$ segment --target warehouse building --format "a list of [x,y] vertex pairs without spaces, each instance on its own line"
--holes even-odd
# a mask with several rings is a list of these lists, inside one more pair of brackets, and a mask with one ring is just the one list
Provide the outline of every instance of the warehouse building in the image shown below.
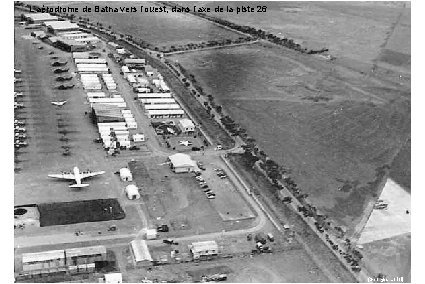
[[172,109],[177,110],[181,110],[180,105],[176,104],[156,104],[154,105],[144,105],[145,110],[170,110]]
[[185,118],[180,120],[178,124],[183,133],[190,134],[194,132],[195,130],[195,126],[193,122],[189,119]]
[[87,45],[84,43],[79,42],[71,39],[67,39],[59,37],[50,37],[49,40],[52,44],[54,46],[62,50],[69,52],[83,51],[87,49]]
[[50,250],[52,251],[47,251],[35,253],[24,253],[22,256],[23,271],[28,272],[41,271],[47,269],[47,270],[52,269],[58,269],[66,265],[65,259],[65,255],[64,250]]
[[57,35],[63,38],[70,39],[80,39],[89,37],[93,36],[91,34],[82,32],[61,32],[63,33],[58,33]]
[[176,100],[173,98],[149,98],[145,99],[140,99],[141,102],[146,105],[149,104],[176,104]]
[[86,247],[66,249],[65,251],[66,261],[68,268],[71,273],[76,272],[93,272],[95,269],[95,263],[106,260],[106,248],[101,245],[99,246]]
[[48,13],[31,13],[29,14],[24,14],[23,17],[28,23],[33,24],[40,24],[44,22],[54,21],[58,21],[58,17],[57,16],[53,16]]
[[146,63],[146,61],[145,59],[133,58],[127,58],[125,59],[124,60],[124,65],[128,66],[129,68],[140,69],[144,67]]
[[72,23],[69,21],[50,21],[45,23],[48,32],[49,32],[53,34],[58,34],[64,32],[75,31],[79,31],[79,27],[76,23]]
[[146,113],[149,118],[182,118],[184,115],[184,111],[181,109],[149,109],[151,110],[147,110]]
[[153,260],[150,253],[147,245],[145,240],[137,239],[136,239],[130,242],[130,248],[134,258],[135,263],[143,265],[143,264],[148,265],[150,265]]
[[75,41],[86,44],[94,44],[100,41],[100,39],[98,37],[94,36],[89,36],[91,37],[82,38],[78,38],[74,39]]
[[218,246],[216,242],[217,241],[204,241],[202,242],[196,242],[191,245],[188,246],[192,254],[194,259],[198,259],[208,257],[214,256],[218,255]]
[[95,123],[116,122],[121,122],[125,123],[125,121],[120,108],[116,106],[112,105],[105,104],[99,103],[94,103],[96,104],[92,104],[92,116]]
[[176,153],[176,154],[169,156],[168,159],[169,160],[171,169],[176,173],[185,173],[192,172],[198,169],[198,168],[195,161],[193,161],[189,155],[181,153]]
[[[141,92],[137,94],[137,95],[139,99],[160,98],[172,98],[172,94],[170,93],[153,93]],[[142,88],[138,88],[136,89],[140,89]]]

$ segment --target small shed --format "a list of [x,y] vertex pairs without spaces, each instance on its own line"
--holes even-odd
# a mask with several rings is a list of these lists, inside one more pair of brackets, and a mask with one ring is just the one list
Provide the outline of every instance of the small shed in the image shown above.
[[189,119],[186,118],[179,120],[179,125],[182,131],[186,133],[190,133],[194,132],[195,128],[194,123]]
[[133,141],[136,142],[144,142],[145,140],[145,136],[144,134],[136,133],[138,134],[134,134],[133,137]]
[[217,241],[211,240],[213,241],[209,241],[195,242],[191,244],[193,245],[189,245],[189,248],[192,254],[194,259],[198,259],[202,257],[204,257],[213,256],[218,254],[218,246],[216,242]]
[[121,168],[119,172],[120,173],[120,177],[122,181],[130,181],[130,183],[133,179],[132,175],[129,169],[127,168]]
[[129,184],[125,189],[126,194],[128,198],[128,199],[132,200],[139,199],[141,197],[138,189],[136,185],[132,184]]
[[157,238],[157,230],[155,229],[146,229],[146,239],[148,240],[152,240]]
[[122,273],[109,273],[104,275],[105,281],[105,283],[122,283]]

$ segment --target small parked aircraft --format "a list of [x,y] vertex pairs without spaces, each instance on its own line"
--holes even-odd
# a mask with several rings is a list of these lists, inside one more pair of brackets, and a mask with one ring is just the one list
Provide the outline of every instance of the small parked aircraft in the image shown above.
[[68,101],[64,100],[66,101],[54,101],[50,103],[56,106],[61,107]]
[[179,144],[184,146],[188,146],[192,145],[192,142],[188,141],[179,141]]
[[79,168],[74,166],[72,174],[71,172],[63,172],[60,174],[50,174],[47,176],[54,178],[70,180],[74,180],[77,182],[74,184],[69,186],[69,187],[74,188],[80,188],[89,186],[89,184],[82,184],[81,181],[86,178],[92,177],[103,174],[106,172],[104,171],[92,172],[88,170],[86,171],[80,172]]

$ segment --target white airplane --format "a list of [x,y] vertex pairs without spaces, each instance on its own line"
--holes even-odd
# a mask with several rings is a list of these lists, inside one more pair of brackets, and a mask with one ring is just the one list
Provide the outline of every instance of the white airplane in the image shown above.
[[57,102],[55,101],[50,103],[56,106],[59,106],[60,107],[64,105],[67,101],[66,100],[64,101],[58,101]]
[[179,141],[179,144],[184,146],[188,146],[192,145],[192,142],[188,141]]
[[74,166],[72,174],[71,172],[63,172],[60,174],[50,174],[47,176],[54,178],[70,180],[74,180],[77,182],[74,184],[69,186],[69,187],[74,188],[81,188],[89,186],[89,184],[82,184],[81,181],[82,180],[86,178],[92,177],[103,174],[106,172],[104,171],[100,171],[96,172],[86,171],[80,172],[79,168]]

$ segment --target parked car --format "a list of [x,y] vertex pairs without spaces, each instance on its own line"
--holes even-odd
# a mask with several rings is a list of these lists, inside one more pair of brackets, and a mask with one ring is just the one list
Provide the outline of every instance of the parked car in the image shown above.
[[274,242],[274,238],[273,234],[269,233],[268,232],[267,237],[270,242]]
[[205,166],[200,162],[198,160],[197,164],[199,168],[199,169],[204,170],[206,170]]
[[204,180],[202,176],[196,176],[195,179],[199,181],[204,181]]
[[168,225],[163,224],[163,225],[158,226],[157,229],[158,232],[168,232],[169,230],[169,229]]
[[192,151],[200,151],[201,149],[202,148],[196,147],[192,147]]
[[140,150],[140,147],[139,147],[135,145],[132,146],[128,149],[131,150]]
[[202,188],[200,189],[205,189],[209,187],[207,186],[209,185],[205,184],[200,186]]

